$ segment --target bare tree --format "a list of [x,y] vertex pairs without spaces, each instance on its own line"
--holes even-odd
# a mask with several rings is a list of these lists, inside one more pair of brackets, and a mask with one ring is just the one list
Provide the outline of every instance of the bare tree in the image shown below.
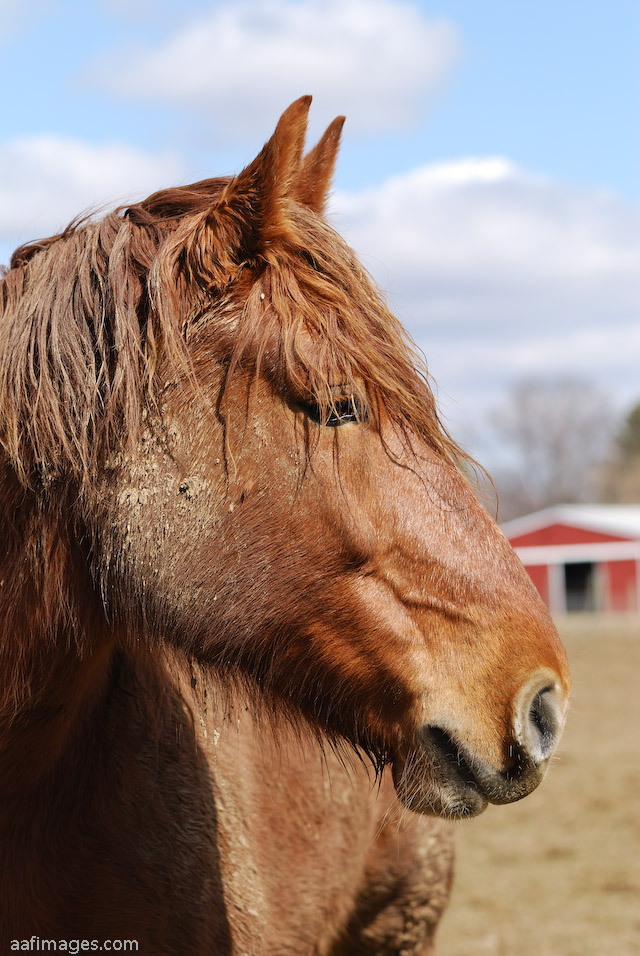
[[504,520],[554,504],[598,500],[601,470],[613,433],[613,416],[608,396],[588,381],[566,376],[553,378],[528,378],[515,383],[503,406],[493,412],[493,424],[508,463],[493,474],[500,500],[500,518]]
[[615,503],[640,503],[640,403],[634,406],[626,417],[616,437],[610,457],[603,468],[601,490],[603,499]]

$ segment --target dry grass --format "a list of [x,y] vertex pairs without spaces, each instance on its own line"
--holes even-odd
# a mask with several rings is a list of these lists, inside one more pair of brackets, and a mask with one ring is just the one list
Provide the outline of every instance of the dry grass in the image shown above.
[[441,928],[437,948],[440,956],[631,956],[640,952],[640,619],[618,621],[578,618],[562,621],[560,628],[572,666],[574,685],[572,708],[560,751],[542,788],[522,802],[508,807],[491,807],[481,818],[458,827],[458,866],[452,902]]

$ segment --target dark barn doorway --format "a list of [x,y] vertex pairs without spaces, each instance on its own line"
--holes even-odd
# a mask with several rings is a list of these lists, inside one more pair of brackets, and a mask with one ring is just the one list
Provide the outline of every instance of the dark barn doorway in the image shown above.
[[572,563],[564,565],[564,574],[567,612],[583,612],[596,610],[595,565],[591,562],[582,562],[580,563]]

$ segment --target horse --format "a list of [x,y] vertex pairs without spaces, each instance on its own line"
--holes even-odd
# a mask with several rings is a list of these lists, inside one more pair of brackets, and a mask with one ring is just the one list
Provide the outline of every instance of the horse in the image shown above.
[[452,823],[526,796],[541,782],[561,733],[571,684],[566,657],[550,617],[524,569],[470,485],[467,459],[440,421],[426,364],[351,250],[326,221],[325,210],[344,118],[339,116],[304,156],[309,96],[288,107],[260,154],[238,175],[169,188],[99,217],[80,218],[56,236],[18,248],[0,281],[0,674],[0,935],[4,952],[64,940],[66,949],[125,949],[155,956],[329,956],[430,953],[452,879]]

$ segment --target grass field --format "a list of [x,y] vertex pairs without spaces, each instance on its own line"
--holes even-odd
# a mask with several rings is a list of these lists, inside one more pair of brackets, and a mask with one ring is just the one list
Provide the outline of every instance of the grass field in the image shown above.
[[491,807],[479,819],[457,827],[458,861],[452,901],[439,932],[437,956],[636,956],[640,953],[640,619],[619,621],[578,618],[559,624],[571,663],[574,685],[571,713],[559,752],[541,789],[520,803],[505,807]]

